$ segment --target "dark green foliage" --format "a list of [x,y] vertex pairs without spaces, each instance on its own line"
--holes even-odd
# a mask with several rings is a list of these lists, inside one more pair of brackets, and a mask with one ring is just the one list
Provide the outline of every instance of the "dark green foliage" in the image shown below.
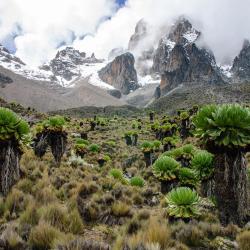
[[48,118],[50,119],[45,120],[43,124],[44,128],[49,130],[56,131],[61,131],[63,130],[66,123],[64,117],[60,116],[55,116],[53,117]]
[[27,136],[29,132],[29,127],[28,123],[20,118],[12,111],[6,108],[0,108],[0,139],[1,141],[5,141],[15,139],[13,140],[19,141],[23,140],[25,136]]
[[154,144],[152,142],[148,141],[144,141],[141,145],[141,148],[143,152],[149,152],[153,151],[154,147]]
[[179,163],[171,157],[163,156],[156,160],[152,167],[153,173],[157,178],[161,180],[168,181],[173,180],[177,178],[178,169],[181,167]]
[[196,171],[200,179],[203,180],[209,179],[212,175],[214,171],[214,169],[213,162],[214,158],[212,154],[204,150],[200,150],[195,154],[193,160],[192,158],[191,164],[192,168]]
[[220,146],[233,147],[243,147],[250,144],[250,112],[249,108],[242,107],[241,105],[235,104],[225,104],[223,105],[210,105],[206,106],[199,111],[194,120],[194,123],[196,127],[196,135],[202,139],[206,142],[212,141],[216,145]]
[[198,216],[199,214],[198,206],[200,202],[200,198],[196,191],[186,187],[181,187],[174,189],[166,195],[167,209],[169,215],[178,218],[190,218]]
[[188,168],[182,167],[184,168],[180,168],[178,174],[178,178],[180,182],[181,185],[183,186],[196,187],[199,181],[199,179],[196,171],[195,170]]
[[100,152],[101,147],[99,146],[101,145],[95,144],[91,144],[90,146],[89,144],[88,150],[92,152]]
[[141,177],[135,176],[136,177],[132,177],[130,180],[130,185],[139,187],[143,187],[145,183],[145,182]]
[[112,177],[116,179],[120,179],[123,178],[123,174],[121,170],[117,169],[111,169],[109,173]]

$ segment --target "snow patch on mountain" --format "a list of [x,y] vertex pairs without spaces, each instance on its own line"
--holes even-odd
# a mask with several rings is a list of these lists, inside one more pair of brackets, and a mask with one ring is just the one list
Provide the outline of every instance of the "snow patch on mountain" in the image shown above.
[[223,75],[224,75],[228,78],[232,78],[233,74],[231,70],[232,68],[232,66],[230,65],[223,65],[219,66],[220,69]]
[[198,39],[199,35],[196,30],[192,30],[187,32],[182,36],[186,39],[187,39],[188,43],[193,43]]
[[159,85],[160,83],[160,76],[158,75],[154,76],[150,75],[145,75],[147,76],[138,76],[138,83],[142,86],[148,85],[151,84],[155,84]]

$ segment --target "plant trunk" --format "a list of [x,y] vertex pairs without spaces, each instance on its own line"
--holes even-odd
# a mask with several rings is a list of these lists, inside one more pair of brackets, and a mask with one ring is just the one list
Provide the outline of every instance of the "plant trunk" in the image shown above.
[[201,183],[201,193],[202,197],[210,197],[214,196],[215,192],[215,184],[213,179],[209,179],[207,180],[203,180]]
[[126,136],[125,138],[126,144],[127,146],[131,146],[132,144],[132,138],[130,136]]
[[164,144],[164,152],[170,151],[173,147],[169,142],[168,144]]
[[138,140],[138,135],[134,135],[133,138],[133,146],[137,146]]
[[49,137],[49,142],[51,149],[52,153],[57,164],[60,164],[61,160],[62,157],[66,150],[67,140],[67,136],[65,132],[50,132]]
[[150,167],[148,166],[152,165],[152,152],[144,152],[144,158],[146,165],[146,167]]
[[178,183],[176,180],[170,181],[163,181],[162,179],[161,184],[161,191],[164,195],[165,194],[169,192],[174,188],[177,187]]
[[41,158],[45,155],[48,145],[48,134],[46,133],[40,133],[42,134],[38,134],[36,139],[34,141],[34,152],[37,157]]
[[223,224],[227,224],[232,223],[242,226],[244,224],[247,214],[248,203],[247,178],[247,166],[245,157],[243,152],[239,149],[232,150],[224,150],[218,153],[215,157],[215,195],[219,210],[220,214],[220,219]]
[[180,135],[183,141],[189,136],[189,131],[188,127],[189,123],[188,125],[188,120],[182,120],[181,122]]
[[17,142],[12,141],[8,141],[6,142],[0,142],[0,150],[1,148],[0,155],[0,170],[1,178],[0,193],[1,191],[5,197],[9,192],[11,188],[20,178],[20,167],[19,163],[21,155],[21,151],[19,150]]

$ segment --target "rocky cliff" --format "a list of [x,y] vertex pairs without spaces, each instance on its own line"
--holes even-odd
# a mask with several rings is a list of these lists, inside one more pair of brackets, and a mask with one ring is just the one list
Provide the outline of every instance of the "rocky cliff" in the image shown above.
[[134,57],[131,53],[127,52],[127,53],[121,55],[117,57],[111,62],[99,71],[98,73],[101,80],[109,84],[117,89],[121,91],[121,93],[126,95],[135,90],[139,87],[137,80],[137,73],[134,67],[135,61]]
[[199,48],[195,43],[201,35],[201,33],[193,28],[191,24],[188,20],[182,18],[173,26],[167,37],[161,39],[158,47],[154,55],[154,61],[152,69],[153,72],[157,72],[161,74],[161,82],[160,86],[161,94],[164,94],[173,89],[184,84],[186,85],[203,84],[218,84],[223,83],[222,77],[212,52],[209,51],[203,48]]
[[234,60],[233,65],[231,71],[233,75],[233,81],[236,82],[243,82],[250,81],[250,42],[247,40],[245,40],[243,46],[243,47],[239,54]]

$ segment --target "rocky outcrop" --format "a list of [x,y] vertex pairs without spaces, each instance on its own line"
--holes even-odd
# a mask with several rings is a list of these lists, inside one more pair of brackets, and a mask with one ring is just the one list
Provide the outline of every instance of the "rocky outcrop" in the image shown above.
[[98,72],[100,79],[105,82],[111,85],[117,89],[121,91],[121,93],[126,95],[140,87],[139,86],[137,80],[137,73],[134,67],[135,61],[134,56],[130,53],[128,52],[117,57],[111,62]]
[[91,57],[86,57],[86,53],[82,52],[71,47],[66,47],[65,49],[58,51],[54,59],[49,62],[49,64],[45,64],[39,68],[46,71],[51,71],[54,75],[55,76],[60,77],[66,80],[66,81],[70,81],[74,78],[78,76],[80,77],[81,73],[79,68],[81,65],[88,64],[100,63],[104,61],[96,59],[95,55],[93,54],[92,53]]
[[153,62],[152,71],[160,74],[167,70],[168,64],[168,60],[171,52],[176,45],[179,45],[184,47],[190,44],[195,42],[199,37],[200,36],[200,32],[194,29],[189,21],[183,18],[182,18],[177,21],[177,22],[171,29],[169,34],[161,39],[159,42],[158,48],[156,50],[153,57]]
[[12,83],[13,81],[10,77],[3,75],[5,74],[0,73],[0,87],[3,88],[7,86],[5,85]]
[[120,99],[122,96],[121,92],[119,90],[115,89],[111,89],[106,91],[112,96],[118,99]]
[[162,94],[166,93],[171,90],[183,84],[188,85],[213,84],[219,84],[224,83],[220,72],[216,64],[215,59],[212,53],[204,49],[199,48],[194,44],[187,45],[189,46],[176,45],[171,52],[165,66],[165,70],[162,74],[161,82],[160,86]]
[[234,60],[233,65],[231,71],[233,75],[233,81],[236,82],[245,82],[250,81],[250,42],[247,40],[245,40],[243,46],[243,47],[239,54]]
[[6,63],[10,63],[16,68],[20,68],[20,67],[25,65],[25,63],[19,58],[13,55],[1,44],[0,45],[0,62]]

